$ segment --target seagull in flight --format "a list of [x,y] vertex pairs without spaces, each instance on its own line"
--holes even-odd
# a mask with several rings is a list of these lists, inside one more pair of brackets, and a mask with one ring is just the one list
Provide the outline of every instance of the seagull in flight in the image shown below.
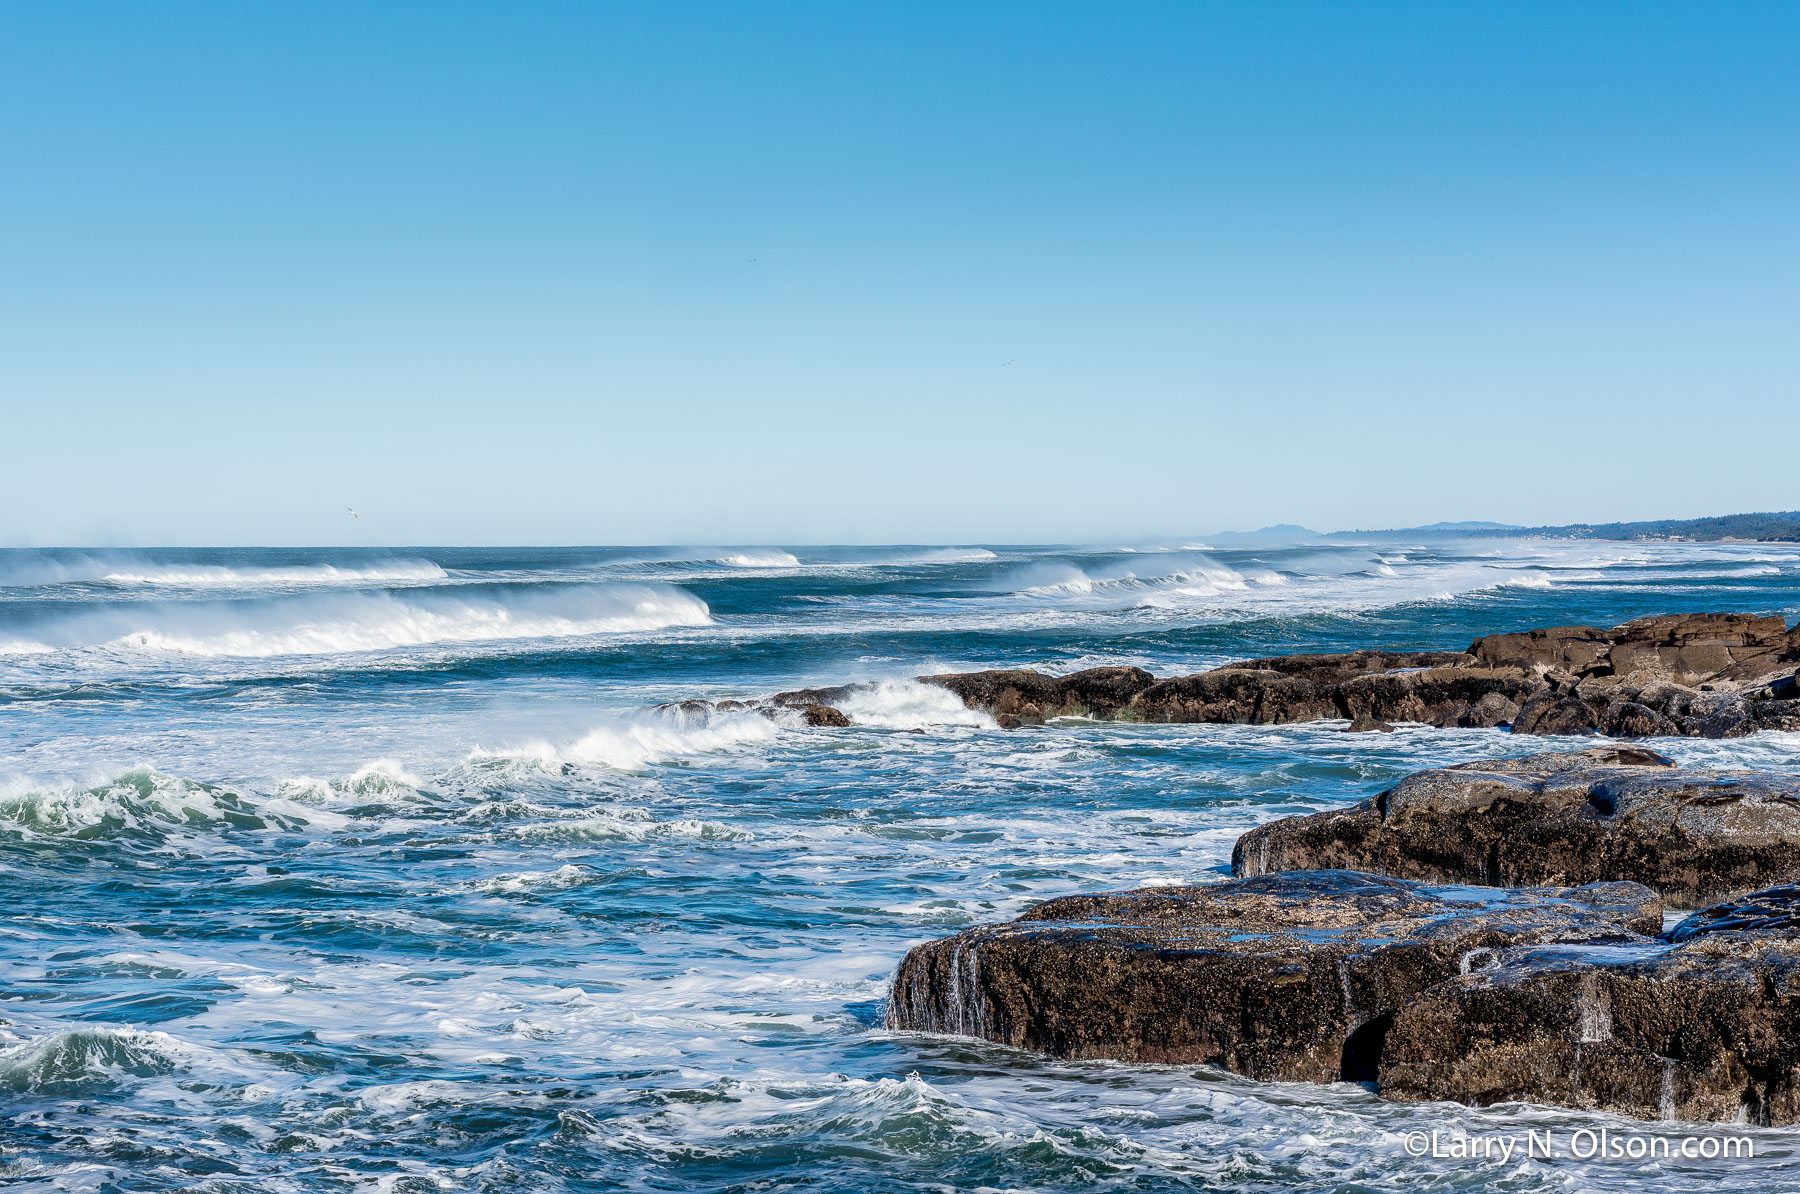
[[1008,366],[1016,361],[1017,358],[1015,358],[1003,363],[1002,367]]
[[359,516],[354,508],[346,507],[351,518],[359,518]]

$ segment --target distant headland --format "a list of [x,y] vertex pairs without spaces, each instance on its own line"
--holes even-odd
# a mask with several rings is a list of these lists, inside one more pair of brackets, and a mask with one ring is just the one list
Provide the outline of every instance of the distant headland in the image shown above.
[[1318,532],[1292,524],[1281,524],[1247,532],[1225,531],[1206,537],[1210,544],[1223,547],[1254,547],[1298,542],[1379,539],[1416,539],[1425,537],[1492,538],[1549,538],[1589,540],[1721,542],[1725,541],[1800,541],[1800,511],[1731,514],[1713,517],[1528,527],[1485,521],[1440,522],[1411,528]]

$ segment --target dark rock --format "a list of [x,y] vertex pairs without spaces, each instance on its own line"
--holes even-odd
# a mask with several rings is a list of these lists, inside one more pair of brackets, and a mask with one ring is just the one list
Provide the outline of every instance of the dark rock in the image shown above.
[[1516,733],[1550,736],[1581,736],[1594,734],[1601,723],[1604,714],[1571,690],[1550,687],[1539,690],[1527,698],[1513,722],[1513,729]]
[[1675,926],[1666,936],[1671,942],[1684,943],[1712,934],[1728,932],[1751,933],[1763,938],[1800,939],[1800,885],[1780,885],[1746,895],[1733,901],[1713,905],[1692,914]]
[[1241,876],[1332,867],[1366,870],[1416,880],[1501,885],[1571,885],[1619,879],[1645,883],[1676,906],[1694,907],[1800,876],[1800,778],[1741,771],[1677,769],[1667,758],[1643,748],[1615,747],[1472,763],[1410,775],[1391,789],[1352,807],[1274,821],[1243,834],[1233,850],[1233,870]]
[[1488,665],[1510,665],[1526,670],[1561,670],[1578,676],[1596,674],[1643,682],[1658,678],[1689,686],[1713,679],[1742,679],[1753,672],[1760,674],[1799,646],[1780,617],[1730,614],[1689,614],[1638,619],[1607,631],[1586,627],[1568,627],[1486,636],[1475,641],[1469,653]]
[[1601,1110],[1642,1118],[1787,1124],[1800,1122],[1800,887],[1779,887],[1694,914],[1665,939],[1601,949],[1509,948],[1481,958],[1482,965],[1422,993],[1399,1011],[1385,1039],[1378,1069],[1381,1096],[1406,1101],[1450,1099],[1480,1105],[1519,1100]]
[[1059,716],[1087,717],[1109,719],[1118,716],[1134,697],[1155,682],[1148,671],[1133,667],[1101,667],[1054,678],[1031,670],[984,671],[919,677],[919,681],[948,689],[963,699],[966,706],[998,716],[1013,715],[1028,723]]
[[[1800,661],[1800,628],[1790,633],[1781,618],[1731,614],[1697,614],[1641,619],[1614,628],[1568,627],[1484,636],[1467,651],[1358,652],[1271,657],[1229,664],[1212,671],[1158,680],[1137,668],[1099,668],[1059,678],[1024,669],[919,677],[957,693],[969,707],[1030,722],[1063,715],[1157,722],[1275,724],[1324,719],[1419,722],[1441,727],[1507,727],[1520,734],[1735,737],[1762,729],[1800,729],[1800,685],[1794,664]],[[831,703],[835,689],[777,696]]]
[[[845,727],[851,724],[849,718],[835,707],[823,703],[783,700],[778,697],[762,702],[750,702],[730,699],[717,702],[698,700],[665,703],[655,707],[657,712],[682,718],[707,718],[716,713],[755,712],[771,720],[778,720],[784,712],[798,712],[809,727]],[[846,687],[834,691],[846,693],[852,690]],[[789,693],[780,697],[793,697],[797,695]]]
[[767,699],[764,703],[784,707],[803,707],[811,705],[834,706],[866,685],[839,685],[834,686],[781,692]]
[[1600,719],[1600,729],[1609,736],[1620,738],[1680,736],[1680,728],[1670,718],[1641,703],[1620,698],[1611,702]]
[[1345,728],[1344,732],[1356,733],[1369,732],[1391,733],[1396,732],[1396,727],[1387,722],[1376,719],[1365,713],[1357,717]]
[[1468,952],[1554,942],[1634,942],[1660,925],[1662,907],[1653,892],[1634,884],[1492,892],[1433,887],[1355,872],[1325,871],[1266,876],[1205,887],[1162,888],[1054,899],[1005,924],[980,928],[914,948],[901,964],[892,985],[887,1021],[891,1028],[964,1034],[1063,1057],[1216,1064],[1255,1078],[1320,1082],[1374,1078],[1386,1027],[1409,999],[1458,973]]
[[846,727],[851,724],[850,719],[842,712],[833,706],[815,703],[791,707],[802,714],[807,725],[813,727]]
[[706,717],[721,707],[709,701],[691,699],[678,702],[669,702],[657,705],[655,709],[658,713],[680,717]]
[[[925,676],[917,680],[953,691],[968,708],[990,713],[1005,729],[1066,717],[1173,723],[1279,724],[1343,718],[1360,728],[1410,721],[1439,727],[1506,728],[1519,734],[1634,738],[1660,736],[1735,737],[1763,730],[1800,730],[1800,626],[1789,632],[1782,618],[1729,614],[1693,614],[1635,620],[1611,629],[1566,627],[1484,636],[1467,651],[1366,651],[1282,656],[1242,661],[1197,674],[1160,679],[1136,667],[1100,667],[1058,677],[1023,668]],[[762,708],[835,707],[864,685],[840,685],[780,692],[757,705]],[[750,707],[742,702],[723,702],[719,709]]]

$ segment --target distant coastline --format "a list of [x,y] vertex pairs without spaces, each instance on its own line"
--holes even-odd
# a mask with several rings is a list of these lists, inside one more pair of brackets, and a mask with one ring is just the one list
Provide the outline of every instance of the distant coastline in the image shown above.
[[1547,538],[1581,540],[1710,542],[1800,542],[1800,511],[1744,513],[1700,518],[1525,527],[1491,522],[1446,522],[1407,528],[1317,532],[1295,525],[1273,526],[1250,532],[1222,532],[1207,539],[1216,546],[1258,546],[1309,541],[1332,542],[1370,539],[1409,540],[1421,538]]

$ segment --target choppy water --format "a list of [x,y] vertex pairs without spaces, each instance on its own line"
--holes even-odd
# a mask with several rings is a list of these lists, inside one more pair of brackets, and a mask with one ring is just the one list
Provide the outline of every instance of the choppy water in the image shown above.
[[[1259,820],[1351,801],[1418,767],[1546,746],[1482,730],[1344,736],[1331,729],[1060,724],[1009,734],[903,678],[931,669],[1132,663],[1170,674],[1253,654],[1370,645],[1458,647],[1485,631],[1711,609],[1800,614],[1800,551],[1793,546],[1478,542],[1226,552],[1163,548],[0,552],[0,1123],[0,1185],[68,1190],[1237,1190],[1712,1189],[1723,1171],[1746,1192],[1800,1186],[1793,1130],[1754,1130],[1754,1162],[1415,1161],[1403,1151],[1408,1131],[1663,1130],[1571,1111],[1388,1106],[1360,1088],[1257,1084],[1206,1068],[1057,1063],[967,1040],[889,1034],[879,1022],[889,973],[909,945],[1073,891],[1222,879],[1233,838]],[[686,720],[645,711],[669,698],[742,696],[853,678],[894,681],[851,707],[852,729],[810,730],[745,715]],[[1800,735],[1667,745],[1683,761],[1800,769]]]

